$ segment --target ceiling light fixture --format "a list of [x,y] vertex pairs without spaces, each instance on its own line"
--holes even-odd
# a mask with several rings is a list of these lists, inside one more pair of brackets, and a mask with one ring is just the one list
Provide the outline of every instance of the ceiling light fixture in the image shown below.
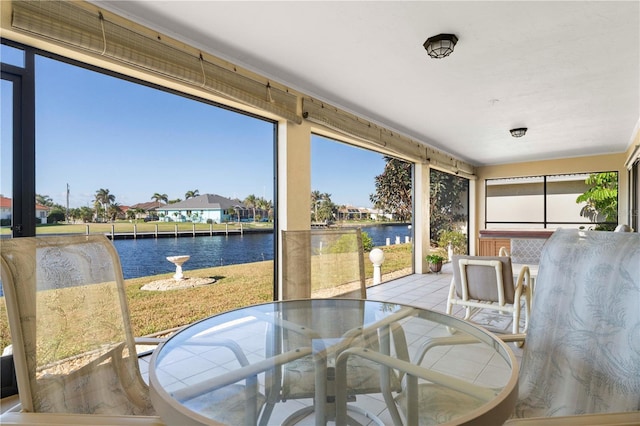
[[516,129],[511,129],[510,132],[512,136],[513,137],[517,138],[521,137],[525,135],[527,131],[527,128],[514,128]]
[[427,52],[429,56],[436,59],[440,59],[449,56],[453,51],[456,44],[458,40],[457,36],[453,34],[440,34],[435,36],[428,38],[423,45]]

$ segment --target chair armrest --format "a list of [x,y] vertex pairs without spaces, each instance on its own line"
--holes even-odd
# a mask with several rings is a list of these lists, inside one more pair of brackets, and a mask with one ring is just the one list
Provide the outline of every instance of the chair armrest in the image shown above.
[[66,425],[117,426],[121,425],[126,426],[166,426],[157,416],[121,416],[81,414],[40,413],[22,412],[8,412],[0,415],[0,424],[5,425],[17,425],[21,426],[40,425]]
[[631,426],[640,424],[640,410],[635,412],[613,413],[593,414],[570,416],[548,417],[541,417],[521,419],[513,419],[506,422],[504,426],[532,426],[540,424],[546,426]]
[[524,342],[526,339],[526,334],[522,333],[518,334],[514,334],[498,335],[496,336],[501,340],[506,343],[515,342]]
[[145,337],[136,337],[134,340],[136,345],[158,345],[164,342],[168,339],[167,338]]

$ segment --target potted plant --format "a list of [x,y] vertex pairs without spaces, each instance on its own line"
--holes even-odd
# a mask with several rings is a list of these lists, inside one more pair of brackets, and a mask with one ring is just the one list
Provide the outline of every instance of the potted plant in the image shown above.
[[429,263],[429,267],[432,272],[437,273],[441,271],[443,262],[446,259],[442,256],[437,254],[431,254],[426,256],[426,259]]

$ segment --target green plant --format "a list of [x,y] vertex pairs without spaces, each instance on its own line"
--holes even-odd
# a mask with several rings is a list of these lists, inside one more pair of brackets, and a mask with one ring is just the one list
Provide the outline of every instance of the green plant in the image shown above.
[[368,233],[363,231],[361,234],[363,249],[365,252],[369,252],[373,249],[374,245],[373,240],[368,234]]
[[617,221],[618,199],[618,176],[617,172],[607,172],[603,173],[591,173],[584,183],[590,186],[584,193],[577,197],[576,204],[585,203],[580,212],[580,215],[587,218],[592,222],[613,222],[608,224],[598,224],[595,229],[598,230],[613,230]]
[[424,258],[431,264],[437,264],[442,262],[446,259],[442,256],[437,254],[431,254],[429,255],[428,255]]
[[447,249],[450,242],[455,254],[467,254],[467,238],[465,234],[459,231],[442,231],[439,235],[438,246]]

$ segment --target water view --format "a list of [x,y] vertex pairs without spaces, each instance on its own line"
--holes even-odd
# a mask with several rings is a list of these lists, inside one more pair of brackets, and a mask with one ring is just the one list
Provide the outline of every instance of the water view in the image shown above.
[[[114,244],[119,254],[125,279],[175,272],[175,266],[166,260],[166,256],[191,255],[190,259],[183,266],[185,272],[196,269],[269,260],[273,260],[273,234],[250,234],[246,233],[242,235],[188,237],[174,238],[150,238],[122,240],[115,240]],[[388,237],[394,243],[398,236],[403,243],[410,232],[408,225],[396,225],[363,226],[362,231],[367,233],[373,240],[375,246],[384,246]]]

